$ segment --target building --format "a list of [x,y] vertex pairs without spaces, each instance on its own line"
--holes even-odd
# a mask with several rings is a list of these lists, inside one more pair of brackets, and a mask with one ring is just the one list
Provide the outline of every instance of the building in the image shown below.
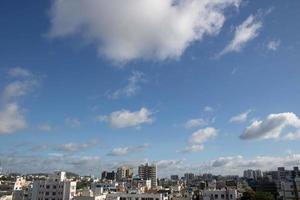
[[157,187],[157,168],[155,164],[149,165],[147,162],[144,166],[143,164],[138,167],[138,174],[141,179],[146,180],[151,180],[151,187],[153,188]]
[[192,182],[194,180],[195,176],[193,173],[185,173],[184,175],[184,179],[188,184]]
[[296,178],[292,180],[283,181],[282,180],[281,185],[280,198],[281,196],[283,200],[299,200],[300,196],[300,178]]
[[172,181],[178,181],[179,180],[179,176],[177,175],[171,175],[170,178]]
[[113,170],[112,172],[103,171],[101,176],[102,180],[112,180],[112,181],[116,180],[116,174]]
[[131,179],[133,176],[133,171],[132,167],[126,166],[121,166],[123,167],[119,167],[117,170],[116,177],[117,181],[122,181],[126,179]]
[[71,181],[67,180],[66,176],[66,172],[59,171],[51,175],[45,180],[41,180],[33,181],[32,196],[32,200],[71,200],[75,197],[76,193],[76,181]]
[[106,199],[107,200],[168,200],[168,196],[166,194],[156,193],[110,193],[112,194],[107,194]]
[[31,199],[32,189],[32,185],[30,181],[26,181],[26,179],[22,177],[18,177],[15,182],[12,194],[12,200],[29,200]]
[[262,174],[261,170],[256,169],[258,170],[247,169],[249,170],[245,170],[243,174],[243,177],[247,179],[252,179],[256,180],[260,178],[262,178]]
[[239,198],[237,190],[233,189],[222,189],[220,190],[204,190],[202,194],[203,198],[203,200],[235,200]]

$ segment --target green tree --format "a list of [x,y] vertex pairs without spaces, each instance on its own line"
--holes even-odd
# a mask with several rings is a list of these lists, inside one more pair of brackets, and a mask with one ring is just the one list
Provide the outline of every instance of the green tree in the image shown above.
[[255,197],[256,200],[274,200],[274,198],[272,194],[268,192],[256,192]]

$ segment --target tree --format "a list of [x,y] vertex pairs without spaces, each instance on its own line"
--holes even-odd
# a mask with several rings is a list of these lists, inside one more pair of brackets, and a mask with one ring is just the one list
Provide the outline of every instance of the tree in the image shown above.
[[255,197],[256,200],[274,200],[274,198],[272,194],[268,192],[256,192]]

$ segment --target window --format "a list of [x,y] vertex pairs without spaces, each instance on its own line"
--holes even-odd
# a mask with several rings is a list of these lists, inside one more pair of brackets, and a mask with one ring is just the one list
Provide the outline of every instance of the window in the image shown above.
[[221,194],[221,199],[224,199],[225,197],[225,195],[223,194]]
[[233,195],[231,194],[230,193],[230,198],[233,199]]
[[58,187],[55,185],[53,185],[53,189],[56,189]]
[[49,194],[49,192],[46,192],[45,195],[48,196]]
[[55,196],[56,194],[56,192],[52,192],[52,195]]
[[215,199],[218,199],[218,194],[216,194],[214,195]]
[[49,189],[50,187],[50,185],[46,185],[46,188]]

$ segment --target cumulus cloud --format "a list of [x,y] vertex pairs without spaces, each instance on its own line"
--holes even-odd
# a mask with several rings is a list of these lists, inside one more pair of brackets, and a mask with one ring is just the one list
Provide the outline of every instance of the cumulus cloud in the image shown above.
[[191,119],[186,122],[184,126],[188,129],[197,127],[206,126],[209,122],[201,118],[197,118],[195,119]]
[[193,133],[190,137],[188,141],[191,144],[201,144],[205,142],[209,139],[214,137],[217,136],[218,130],[212,127],[205,127],[207,128],[200,129]]
[[12,133],[18,131],[27,127],[26,117],[25,116],[24,109],[21,108],[19,102],[20,98],[25,96],[32,92],[38,84],[37,77],[33,76],[33,74],[27,70],[22,68],[12,68],[8,71],[8,75],[15,79],[4,87],[3,91],[0,96],[0,134],[5,134]]
[[112,93],[110,93],[108,94],[108,98],[113,99],[118,99],[122,97],[129,97],[133,96],[137,93],[140,88],[139,84],[145,81],[143,72],[133,71],[131,76],[129,77],[128,82],[126,86],[117,90]]
[[286,134],[284,138],[287,140],[295,140],[300,139],[300,129],[296,130],[298,131],[287,133],[289,134]]
[[267,47],[269,50],[276,51],[279,47],[281,43],[281,41],[279,40],[272,40],[268,42]]
[[295,128],[299,130],[300,128],[300,120],[297,116],[297,115],[291,112],[287,112],[285,113],[271,114],[267,116],[267,118],[263,120],[257,120],[253,122],[250,126],[248,126],[240,137],[242,139],[254,139],[258,138],[265,139],[275,138],[279,138],[284,128],[289,127]]
[[9,103],[11,104],[6,104],[0,111],[0,134],[5,134],[12,133],[19,130],[26,128],[27,126],[26,120],[24,115],[22,111],[16,103]]
[[200,152],[204,150],[204,145],[190,145],[192,146],[188,146],[183,149],[182,149],[177,152],[184,153],[191,153]]
[[242,123],[247,121],[249,113],[252,111],[250,110],[247,111],[242,113],[241,113],[235,116],[231,117],[229,121],[232,123]]
[[192,0],[184,0],[180,1],[170,0],[112,0],[108,1],[102,0],[91,0],[87,1],[75,0],[54,0],[50,10],[50,20],[51,26],[48,35],[53,38],[59,38],[74,35],[79,35],[86,40],[96,45],[99,54],[118,62],[124,62],[136,59],[149,59],[162,60],[170,58],[179,58],[183,53],[187,47],[196,41],[201,41],[204,36],[213,36],[219,33],[226,19],[224,15],[224,11],[231,7],[238,7],[240,4],[240,0],[206,0],[202,1]]
[[230,52],[238,52],[250,41],[257,37],[259,33],[259,31],[262,27],[263,26],[262,21],[257,17],[259,16],[250,15],[243,23],[236,27],[234,37],[226,47],[220,52],[218,56],[221,56]]
[[146,108],[142,107],[140,110],[132,112],[128,110],[122,110],[113,112],[108,116],[104,115],[100,115],[95,118],[99,121],[104,121],[109,123],[112,128],[121,128],[134,127],[138,127],[142,125],[143,124],[148,124],[153,122],[153,117],[152,119],[153,112],[152,112]]
[[120,147],[112,149],[113,150],[106,155],[113,156],[125,156],[132,153],[135,153],[143,151],[149,147],[148,143],[143,145],[127,147]]

